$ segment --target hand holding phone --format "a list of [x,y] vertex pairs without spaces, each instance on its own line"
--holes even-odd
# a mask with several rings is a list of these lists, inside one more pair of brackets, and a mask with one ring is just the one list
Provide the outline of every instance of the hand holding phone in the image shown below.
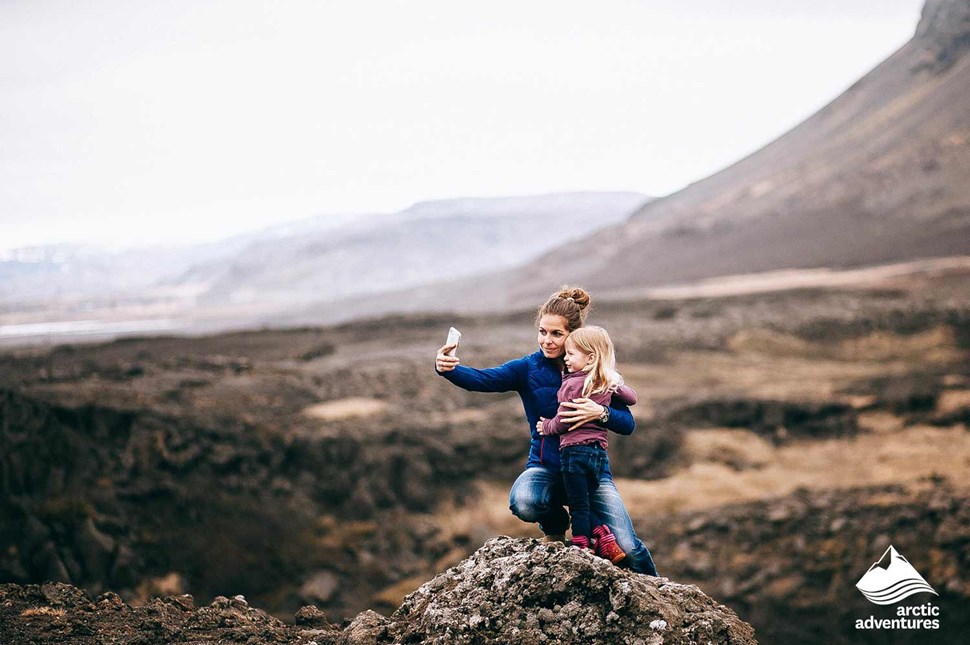
[[450,327],[447,338],[446,345],[454,345],[455,347],[447,352],[446,351],[446,355],[451,356],[455,356],[456,351],[457,347],[460,343],[461,335],[460,331],[453,327]]

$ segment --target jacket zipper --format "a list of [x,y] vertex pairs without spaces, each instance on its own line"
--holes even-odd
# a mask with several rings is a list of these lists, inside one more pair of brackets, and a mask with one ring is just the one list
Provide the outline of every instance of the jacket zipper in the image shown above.
[[544,440],[544,436],[540,438],[540,452],[539,456],[540,460],[540,464],[543,464],[543,454]]

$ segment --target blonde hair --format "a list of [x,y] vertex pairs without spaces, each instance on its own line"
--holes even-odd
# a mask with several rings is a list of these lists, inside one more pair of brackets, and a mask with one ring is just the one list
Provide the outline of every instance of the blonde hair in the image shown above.
[[593,362],[585,379],[582,393],[584,397],[593,394],[616,391],[623,383],[623,379],[616,368],[615,348],[609,335],[604,328],[596,326],[586,326],[575,330],[566,338],[566,343],[572,343],[585,353],[593,355]]
[[541,318],[546,315],[554,315],[561,316],[566,322],[566,330],[570,332],[583,327],[590,303],[590,295],[582,288],[563,285],[559,291],[552,294],[546,302],[539,308],[536,318],[537,326]]

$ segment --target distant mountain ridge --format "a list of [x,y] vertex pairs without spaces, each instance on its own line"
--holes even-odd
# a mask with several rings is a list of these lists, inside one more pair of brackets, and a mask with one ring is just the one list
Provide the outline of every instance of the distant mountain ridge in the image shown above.
[[323,216],[292,222],[206,244],[121,250],[109,250],[83,245],[53,245],[18,249],[0,254],[0,340],[36,342],[80,334],[90,338],[155,330],[191,332],[285,324],[305,308],[318,307],[328,319],[354,317],[354,300],[373,298],[384,307],[383,294],[446,280],[466,279],[523,264],[558,246],[625,219],[650,198],[635,192],[577,192],[515,197],[451,199],[419,203],[393,214]]
[[[579,282],[605,295],[614,289],[628,294],[650,286],[685,283],[718,276],[792,268],[849,267],[970,253],[970,82],[970,2],[966,0],[928,0],[914,38],[822,110],[774,142],[733,165],[670,196],[649,202],[627,221],[603,230],[584,244],[589,253],[575,246],[553,251],[528,266],[502,276],[500,289],[511,303],[543,296],[554,283]],[[564,262],[563,257],[582,260]]]
[[457,279],[520,265],[561,244],[626,218],[649,198],[633,192],[604,193],[590,192],[495,198],[470,198],[422,202],[398,213],[373,217],[350,226],[319,232],[296,231],[293,235],[257,239],[233,256],[194,266],[172,284],[196,289],[200,302],[208,304],[258,302],[334,302],[344,298],[373,294],[417,286],[445,278]]

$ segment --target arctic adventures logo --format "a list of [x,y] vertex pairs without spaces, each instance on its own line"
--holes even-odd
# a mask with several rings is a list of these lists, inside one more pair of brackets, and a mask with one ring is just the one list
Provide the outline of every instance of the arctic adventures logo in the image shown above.
[[[869,601],[878,605],[889,605],[897,603],[915,594],[930,593],[939,596],[936,592],[906,559],[891,544],[881,558],[873,564],[855,585]],[[940,608],[931,602],[920,605],[902,606],[896,607],[896,618],[877,618],[871,615],[866,619],[856,619],[856,629],[940,629]]]

